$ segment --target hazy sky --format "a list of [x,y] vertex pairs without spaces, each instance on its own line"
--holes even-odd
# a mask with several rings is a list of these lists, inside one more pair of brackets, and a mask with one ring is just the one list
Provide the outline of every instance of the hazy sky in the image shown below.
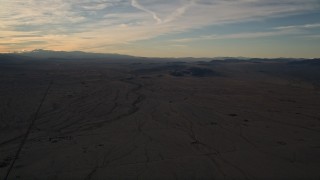
[[320,0],[0,0],[0,52],[7,52],[37,49],[60,50],[67,51],[76,50],[92,52],[119,53],[142,56],[182,57],[191,56],[198,57],[233,56],[260,57],[320,57]]

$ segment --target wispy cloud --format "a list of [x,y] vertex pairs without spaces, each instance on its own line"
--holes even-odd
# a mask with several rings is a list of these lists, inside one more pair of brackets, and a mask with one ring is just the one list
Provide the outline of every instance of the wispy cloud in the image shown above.
[[275,29],[281,30],[285,30],[300,29],[307,29],[316,28],[320,28],[320,23],[313,23],[315,24],[310,24],[298,25],[286,26],[282,26],[274,28]]
[[243,39],[258,38],[275,36],[292,35],[302,34],[302,32],[301,31],[291,30],[280,30],[276,31],[254,32],[239,33],[227,34],[222,34],[218,35],[218,34],[202,36],[190,38],[185,38],[175,39],[171,41],[174,42],[178,42],[183,43],[181,42],[187,43],[185,42],[202,41],[214,40],[223,39]]
[[179,7],[173,11],[174,12],[170,14],[164,21],[166,23],[171,22],[179,18],[184,14],[185,14],[185,12],[189,10],[193,4],[194,5],[196,2],[196,0],[189,0],[191,1],[184,4],[180,7]]
[[154,19],[158,22],[156,23],[161,23],[162,21],[157,15],[155,12],[148,9],[138,3],[137,0],[131,0],[131,5],[136,8],[148,13],[151,14],[151,15],[153,18]]
[[[311,11],[320,9],[318,0],[230,0],[158,0],[48,0],[44,1],[40,0],[2,0],[0,8],[0,32],[1,42],[14,44],[28,42],[40,42],[44,41],[48,43],[38,44],[26,43],[25,47],[17,46],[17,51],[21,48],[27,49],[40,48],[44,48],[60,50],[89,49],[96,51],[105,51],[109,48],[114,45],[148,39],[167,34],[177,33],[216,24],[237,22],[255,19],[262,19],[279,16],[283,16]],[[179,42],[209,39],[228,38],[249,38],[266,36],[270,36],[287,32],[286,30],[297,28],[314,28],[319,26],[319,24],[310,24],[302,27],[296,26],[279,27],[273,30],[277,32],[262,32],[222,35],[215,35],[211,37],[199,37],[195,39],[187,37]],[[6,49],[14,49],[14,46],[8,47],[4,45],[0,45],[0,51]]]

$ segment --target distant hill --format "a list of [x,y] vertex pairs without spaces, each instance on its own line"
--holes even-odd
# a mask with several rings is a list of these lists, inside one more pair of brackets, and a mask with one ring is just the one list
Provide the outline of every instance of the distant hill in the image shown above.
[[265,62],[270,62],[274,61],[281,62],[287,62],[295,64],[319,64],[319,59],[305,59],[283,58],[258,58],[236,57],[226,57],[204,58],[196,58],[192,57],[176,58],[153,58],[139,57],[127,55],[111,53],[96,53],[77,51],[54,51],[50,50],[36,49],[36,50],[14,53],[0,53],[0,59],[2,63],[6,61],[19,60],[37,60],[37,59],[41,60],[45,59],[62,60],[78,60],[95,59],[118,60],[132,60],[136,59],[141,60],[151,60],[170,61],[174,61],[179,63],[184,62],[194,62],[198,61],[198,63],[212,63],[212,64],[224,62],[227,63],[239,63],[249,61],[258,63]]
[[0,52],[0,62],[2,65],[5,64],[9,63],[9,64],[13,62],[17,63],[21,63],[31,60],[32,58],[18,54],[1,54]]
[[18,53],[0,54],[1,61],[3,59],[8,59],[26,57],[40,59],[127,59],[138,58],[136,57],[127,55],[115,54],[94,53],[91,53],[79,51],[73,51],[69,52],[65,51],[54,51],[48,50],[36,49],[36,50]]
[[307,65],[320,66],[320,59],[314,59],[310,60],[305,60],[297,61],[289,62],[290,65]]

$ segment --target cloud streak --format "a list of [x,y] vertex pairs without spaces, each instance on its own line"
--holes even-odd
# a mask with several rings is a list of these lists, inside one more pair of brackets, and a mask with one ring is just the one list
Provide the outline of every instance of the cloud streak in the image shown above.
[[244,39],[259,38],[276,36],[293,35],[304,35],[304,32],[299,29],[302,27],[318,27],[318,24],[310,24],[308,25],[294,26],[290,26],[278,27],[268,30],[270,31],[256,32],[252,32],[224,34],[217,34],[202,36],[190,38],[185,38],[175,39],[171,41],[173,42],[177,42],[184,43],[198,41],[218,40],[219,39]]
[[196,2],[196,0],[191,0],[191,1],[185,4],[180,7],[179,7],[164,20],[165,23],[171,22],[179,18],[184,14],[185,14],[185,12],[191,8],[191,6],[195,4]]
[[158,24],[162,22],[162,20],[158,17],[156,13],[146,8],[141,5],[135,0],[131,0],[131,5],[136,8],[150,14],[153,18],[154,19],[156,20]]
[[207,41],[223,39],[245,39],[256,38],[267,37],[285,35],[292,34],[294,33],[282,32],[255,32],[251,33],[239,33],[223,35],[215,35],[217,34],[212,35],[196,37],[192,38],[188,38],[176,39],[172,40],[172,42],[176,42],[185,43],[197,41]]
[[[2,0],[0,8],[0,37],[2,43],[8,43],[13,44],[9,47],[4,44],[0,44],[0,51],[41,48],[60,50],[84,50],[89,49],[93,51],[104,52],[110,50],[117,50],[118,45],[150,39],[170,34],[177,34],[202,28],[209,26],[254,20],[263,20],[267,18],[279,17],[319,10],[319,0],[271,0],[267,1],[263,0],[173,0],[82,0],[75,1],[71,0],[48,0],[44,1],[38,0]],[[294,29],[310,29],[318,28],[320,24],[305,24],[307,25],[280,26],[274,29],[275,32],[238,33],[223,35],[216,34],[210,37],[202,36],[194,38],[190,37],[181,38],[180,42],[195,41],[210,39],[253,38],[271,36],[284,33],[288,33]],[[24,43],[27,42],[41,42],[45,41],[47,43]],[[23,44],[15,47],[14,44]]]
[[286,26],[282,26],[274,28],[274,29],[281,30],[300,29],[309,29],[316,28],[320,28],[320,23],[316,23],[314,24],[310,24],[298,25]]

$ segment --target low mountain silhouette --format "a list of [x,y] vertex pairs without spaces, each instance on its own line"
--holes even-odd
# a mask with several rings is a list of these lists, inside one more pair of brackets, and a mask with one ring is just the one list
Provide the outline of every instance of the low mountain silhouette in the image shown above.
[[38,49],[34,49],[36,50],[22,52],[6,53],[0,53],[0,59],[2,62],[16,60],[21,60],[52,59],[59,59],[63,60],[64,59],[74,60],[85,59],[83,60],[90,59],[97,59],[120,60],[132,60],[137,59],[142,60],[162,60],[175,61],[173,63],[178,63],[193,62],[197,61],[201,64],[212,64],[224,62],[225,63],[239,63],[249,61],[258,63],[275,61],[276,62],[287,62],[291,64],[298,64],[319,65],[319,59],[284,58],[258,58],[236,57],[231,57],[199,58],[190,57],[176,58],[155,58],[149,57],[151,58],[133,56],[121,54],[111,53],[97,53],[78,51],[57,51]]
[[36,50],[24,52],[17,53],[1,54],[1,59],[8,59],[25,57],[40,59],[128,59],[137,58],[137,57],[126,55],[119,54],[97,53],[93,53],[78,51],[72,51],[68,52],[66,51],[55,51],[39,49],[36,49]]

